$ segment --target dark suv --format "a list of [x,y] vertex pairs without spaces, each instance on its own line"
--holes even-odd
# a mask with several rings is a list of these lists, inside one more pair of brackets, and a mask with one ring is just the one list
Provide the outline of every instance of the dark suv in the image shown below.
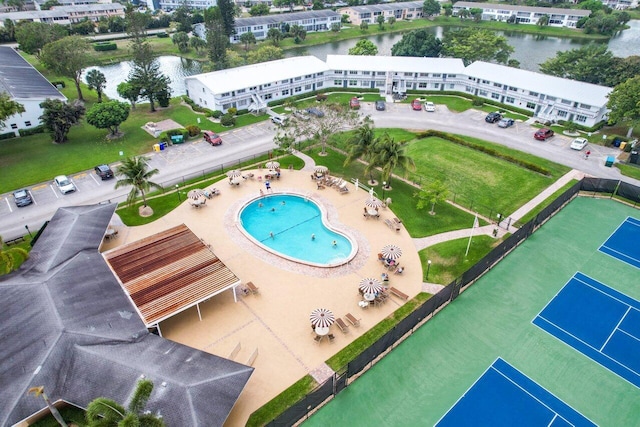
[[94,168],[96,174],[103,180],[105,180],[113,178],[114,176],[113,172],[108,165],[104,164],[100,165],[99,165]]
[[323,117],[324,117],[324,112],[316,108],[310,107],[312,108],[308,108],[305,110],[308,114],[313,115],[320,118]]
[[33,200],[29,191],[30,190],[23,189],[19,190],[18,190],[13,193],[14,200],[17,206],[18,207],[22,207],[27,206],[33,203]]
[[499,112],[491,112],[485,117],[485,121],[488,123],[495,123],[502,119],[502,114]]
[[534,133],[534,138],[537,140],[543,141],[554,136],[554,131],[550,129],[546,128],[542,128],[540,129]]

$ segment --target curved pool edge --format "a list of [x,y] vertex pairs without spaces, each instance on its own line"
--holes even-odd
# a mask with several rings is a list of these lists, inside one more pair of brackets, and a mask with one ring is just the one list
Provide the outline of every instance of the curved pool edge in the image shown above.
[[[286,260],[300,264],[321,268],[333,268],[342,266],[348,264],[355,258],[358,253],[359,247],[355,238],[347,231],[331,224],[328,217],[328,212],[323,203],[308,194],[288,190],[290,191],[279,191],[264,195],[255,196],[243,201],[243,203],[237,209],[233,216],[235,228],[253,244],[266,252]],[[351,245],[351,252],[343,259],[338,262],[323,264],[316,263],[292,257],[272,249],[264,245],[247,232],[240,222],[240,215],[246,206],[260,199],[276,196],[278,195],[293,196],[301,197],[310,201],[316,205],[320,211],[320,215],[323,226],[330,230],[343,236],[348,240]]]

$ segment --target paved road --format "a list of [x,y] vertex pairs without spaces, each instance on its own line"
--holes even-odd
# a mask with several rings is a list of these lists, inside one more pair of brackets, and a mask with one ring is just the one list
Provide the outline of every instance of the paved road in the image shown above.
[[[589,146],[592,154],[588,160],[584,160],[581,153],[567,148],[572,139],[559,134],[544,143],[532,139],[533,128],[524,123],[517,123],[512,128],[502,129],[493,124],[484,123],[485,113],[473,110],[460,113],[449,112],[444,106],[438,106],[437,112],[412,111],[408,104],[387,104],[387,111],[377,112],[370,103],[362,103],[361,113],[371,115],[377,127],[398,127],[410,129],[436,129],[480,138],[498,143],[560,163],[594,176],[610,178],[624,179],[617,168],[604,167],[605,156],[620,153],[617,149],[598,146]],[[153,180],[168,188],[181,181],[220,167],[274,148],[272,123],[264,122],[222,134],[224,142],[222,146],[212,147],[201,140],[191,143],[172,146],[163,151],[149,153],[151,167],[158,168],[160,172]],[[17,209],[10,194],[0,196],[0,233],[6,240],[24,235],[26,224],[34,232],[60,207],[72,205],[91,204],[107,201],[123,201],[129,190],[125,188],[114,190],[114,180],[100,181],[92,171],[84,171],[71,176],[79,191],[62,196],[50,182],[36,185],[31,190],[36,204]],[[624,177],[625,181],[640,185],[639,181]]]

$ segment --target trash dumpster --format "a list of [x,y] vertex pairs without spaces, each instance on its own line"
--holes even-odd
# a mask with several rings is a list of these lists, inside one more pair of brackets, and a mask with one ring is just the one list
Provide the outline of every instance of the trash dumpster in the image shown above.
[[160,151],[160,144],[154,144],[153,146],[153,150],[156,151]]
[[170,137],[173,144],[182,144],[184,141],[184,139],[183,135],[174,135]]
[[613,156],[607,156],[605,163],[605,166],[608,167],[612,167],[614,163],[615,159]]

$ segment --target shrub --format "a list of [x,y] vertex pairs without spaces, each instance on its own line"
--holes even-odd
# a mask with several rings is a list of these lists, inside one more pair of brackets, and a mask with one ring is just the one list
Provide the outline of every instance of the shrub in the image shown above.
[[174,129],[161,133],[159,137],[160,141],[167,142],[167,143],[171,142],[171,137],[177,135],[181,135],[183,136],[183,140],[186,141],[189,137],[189,131],[186,129]]
[[472,105],[475,106],[482,106],[484,105],[484,101],[482,98],[478,97],[474,97],[472,100]]
[[14,138],[17,136],[12,132],[10,132],[8,133],[0,134],[0,140],[4,140]]
[[155,35],[159,38],[168,38],[169,36],[169,34],[165,32],[160,32]]
[[117,44],[113,42],[100,42],[94,44],[93,47],[95,51],[106,51],[117,50]]
[[221,125],[226,127],[233,126],[234,126],[236,122],[236,118],[230,114],[229,115],[228,113],[221,116],[220,121]]
[[39,125],[39,126],[29,129],[24,129],[19,131],[21,137],[22,136],[28,136],[36,134],[45,133],[46,129],[43,125]]
[[194,137],[200,134],[201,132],[201,128],[195,125],[188,125],[186,128],[190,137]]
[[325,101],[328,97],[327,95],[323,93],[320,93],[316,95],[316,101]]
[[227,110],[227,114],[234,115],[236,115],[237,111],[237,108],[233,107],[232,107]]
[[247,114],[249,113],[248,109],[242,109],[237,111],[236,115],[240,116],[241,115]]
[[218,119],[223,115],[222,111],[218,110],[214,110],[211,115],[215,118]]
[[57,88],[65,88],[66,86],[65,82],[63,81],[51,81],[51,84]]

